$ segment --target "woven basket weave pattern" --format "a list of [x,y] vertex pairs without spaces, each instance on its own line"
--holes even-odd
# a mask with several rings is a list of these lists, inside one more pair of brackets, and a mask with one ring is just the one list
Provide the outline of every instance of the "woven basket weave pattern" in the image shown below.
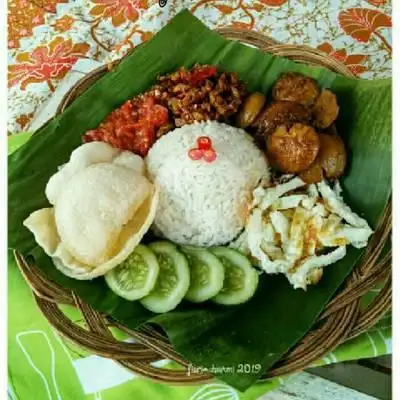
[[[134,331],[128,329],[105,315],[99,313],[83,302],[73,293],[46,279],[35,266],[30,264],[20,255],[15,253],[17,264],[33,291],[39,308],[52,325],[65,337],[96,354],[113,359],[132,371],[158,381],[179,384],[191,384],[209,381],[213,377],[208,374],[196,373],[188,374],[186,370],[179,371],[153,367],[150,363],[162,359],[172,359],[186,368],[190,364],[175,351],[164,334],[154,327],[146,326]],[[391,202],[386,207],[380,223],[366,250],[362,260],[349,276],[341,290],[326,307],[320,317],[316,328],[311,330],[292,350],[264,375],[263,379],[292,373],[307,367],[343,342],[358,335],[372,327],[391,306],[391,250],[382,256],[383,248],[391,233]],[[240,29],[222,28],[217,31],[228,39],[237,40],[278,56],[282,56],[313,66],[322,66],[340,74],[348,76],[353,76],[343,64],[321,52],[305,46],[283,45],[258,33]],[[58,113],[62,113],[66,107],[113,67],[109,65],[95,70],[80,80],[65,96],[58,109]],[[87,330],[71,322],[60,310],[57,304],[70,304],[78,307],[84,318]],[[385,285],[378,295],[366,309],[360,310],[360,298],[382,281]],[[132,343],[120,342],[114,338],[109,329],[113,325],[133,337],[138,342]]]

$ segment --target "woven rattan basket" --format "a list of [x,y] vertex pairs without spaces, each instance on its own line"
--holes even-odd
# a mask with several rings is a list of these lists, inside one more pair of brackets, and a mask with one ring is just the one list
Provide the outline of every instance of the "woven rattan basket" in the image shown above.
[[[180,384],[192,384],[212,380],[212,375],[188,373],[183,369],[178,371],[154,367],[150,364],[157,360],[164,359],[173,360],[187,368],[189,363],[179,355],[170,344],[167,337],[153,327],[148,326],[132,331],[119,324],[106,315],[100,314],[83,302],[73,293],[46,279],[34,265],[30,265],[21,255],[15,254],[18,265],[34,293],[37,304],[44,315],[60,334],[93,353],[113,359],[132,371],[158,381]],[[362,261],[351,273],[343,287],[325,308],[316,325],[291,351],[268,371],[266,371],[262,379],[288,374],[305,368],[345,341],[358,335],[373,326],[391,307],[391,252],[381,254],[391,232],[391,202],[386,207],[379,225],[365,252]],[[314,66],[323,66],[343,75],[352,76],[345,66],[321,52],[305,46],[282,45],[260,34],[244,30],[224,28],[217,31],[227,38],[243,42],[256,47],[261,50]],[[59,106],[58,113],[62,113],[66,107],[114,66],[108,65],[91,72],[77,83],[66,95]],[[86,329],[75,324],[59,310],[59,304],[73,304],[83,313]],[[381,282],[384,288],[366,309],[360,310],[360,297]],[[110,332],[110,326],[117,326],[135,339],[135,343],[119,342]]]

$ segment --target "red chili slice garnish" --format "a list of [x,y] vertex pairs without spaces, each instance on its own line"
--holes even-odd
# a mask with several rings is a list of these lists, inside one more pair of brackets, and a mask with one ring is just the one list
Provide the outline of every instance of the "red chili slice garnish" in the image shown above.
[[210,138],[206,136],[202,136],[198,138],[197,141],[198,148],[204,150],[210,149],[212,146],[212,142]]
[[203,151],[199,149],[195,148],[190,150],[189,150],[188,154],[190,159],[194,160],[198,160],[201,159],[202,155],[203,155]]
[[188,154],[191,159],[194,160],[200,160],[201,158],[205,160],[206,162],[210,163],[214,161],[217,157],[217,155],[215,151],[212,147],[212,142],[210,138],[206,136],[202,136],[197,138],[197,148],[193,148],[189,150]]
[[199,83],[208,78],[215,76],[217,73],[217,68],[214,66],[207,66],[205,67],[199,68],[191,72],[188,76],[188,78],[189,82],[195,85]]
[[208,150],[204,150],[203,154],[203,158],[206,162],[210,163],[214,161],[217,157],[217,155],[214,149],[210,149]]

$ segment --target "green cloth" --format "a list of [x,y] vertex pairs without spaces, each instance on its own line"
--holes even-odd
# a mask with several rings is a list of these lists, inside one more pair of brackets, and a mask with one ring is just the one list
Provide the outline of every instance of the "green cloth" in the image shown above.
[[[8,260],[8,372],[10,398],[18,400],[73,400],[89,399],[94,400],[162,400],[166,399],[183,400],[217,400],[240,399],[253,400],[280,385],[285,380],[281,378],[255,385],[244,393],[240,393],[226,384],[216,381],[205,385],[187,386],[174,386],[157,383],[137,376],[125,370],[113,361],[92,355],[60,337],[44,318],[37,307],[32,294],[15,263],[11,251]],[[373,329],[353,340],[345,343],[332,353],[328,354],[315,365],[321,365],[355,359],[368,358],[391,353],[391,314],[383,318]],[[8,137],[9,153],[30,139],[28,133]],[[71,307],[63,306],[62,310],[76,323],[83,323],[78,311]],[[367,304],[380,290],[376,289],[364,297],[363,304]],[[128,339],[120,331],[114,333],[121,339]],[[177,368],[175,364],[169,363],[168,368]]]

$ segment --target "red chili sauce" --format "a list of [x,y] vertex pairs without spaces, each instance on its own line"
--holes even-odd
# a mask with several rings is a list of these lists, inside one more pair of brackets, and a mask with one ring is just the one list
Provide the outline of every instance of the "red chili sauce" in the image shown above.
[[149,150],[156,138],[156,133],[159,128],[168,122],[168,109],[160,104],[156,104],[154,97],[146,95],[127,101],[119,108],[110,113],[106,118],[96,129],[88,131],[83,137],[83,142],[100,141],[105,142],[118,149],[131,151],[143,157],[146,156]]

